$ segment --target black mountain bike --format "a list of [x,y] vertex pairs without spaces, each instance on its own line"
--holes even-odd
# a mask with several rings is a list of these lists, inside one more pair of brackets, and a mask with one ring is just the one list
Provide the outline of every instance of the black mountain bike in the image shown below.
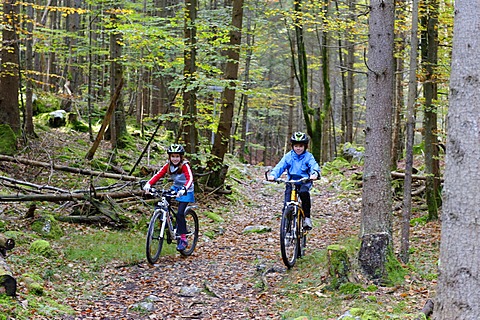
[[[176,232],[176,223],[175,219],[176,215],[171,205],[171,201],[176,198],[176,192],[169,190],[158,190],[151,188],[149,193],[154,197],[160,199],[156,205],[150,220],[147,233],[146,246],[146,256],[149,263],[152,264],[156,263],[160,255],[163,245],[164,239],[169,244],[175,241],[179,242],[180,236]],[[199,222],[197,214],[194,210],[195,206],[188,206],[185,210],[185,217],[187,228],[187,235],[188,246],[180,252],[183,256],[190,256],[193,252],[197,244],[199,233]]]
[[308,230],[304,229],[304,224],[305,216],[303,211],[298,193],[301,184],[310,180],[309,178],[305,178],[298,180],[292,180],[276,179],[275,182],[289,184],[292,186],[291,191],[290,201],[285,204],[281,219],[280,232],[280,246],[282,259],[287,268],[289,269],[293,267],[297,259],[303,256],[305,250]]

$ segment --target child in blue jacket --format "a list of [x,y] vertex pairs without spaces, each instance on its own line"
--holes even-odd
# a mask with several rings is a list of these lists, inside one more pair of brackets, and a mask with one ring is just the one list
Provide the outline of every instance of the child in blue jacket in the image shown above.
[[[275,166],[268,176],[268,180],[273,181],[279,178],[287,170],[287,178],[290,180],[298,180],[304,178],[308,178],[311,180],[315,180],[319,178],[320,174],[320,167],[311,153],[307,151],[309,140],[308,136],[302,132],[294,132],[290,140],[292,145],[292,150],[283,156],[279,163]],[[301,185],[299,192],[299,196],[302,202],[302,206],[305,216],[304,228],[309,229],[313,227],[310,216],[311,216],[311,203],[310,192],[313,182],[311,181],[307,181]],[[285,193],[285,203],[290,202],[291,185],[287,183]]]

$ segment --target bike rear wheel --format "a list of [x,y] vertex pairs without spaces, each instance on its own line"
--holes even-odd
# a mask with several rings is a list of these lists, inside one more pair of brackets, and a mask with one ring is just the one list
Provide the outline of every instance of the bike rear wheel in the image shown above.
[[196,246],[198,240],[199,234],[199,221],[196,212],[192,209],[187,208],[185,212],[185,216],[187,231],[186,235],[188,244],[185,250],[179,252],[184,256],[190,256],[193,252]]
[[151,264],[155,264],[158,260],[162,249],[164,238],[164,232],[161,231],[166,227],[164,225],[166,222],[162,220],[164,212],[160,210],[156,210],[151,219],[149,223],[147,234],[146,245],[146,253],[147,261]]
[[[296,261],[298,254],[299,243],[297,225],[297,208],[286,208],[282,216],[280,230],[280,244],[282,259],[284,263],[287,267],[289,269],[293,267]],[[290,213],[289,210],[294,210]]]

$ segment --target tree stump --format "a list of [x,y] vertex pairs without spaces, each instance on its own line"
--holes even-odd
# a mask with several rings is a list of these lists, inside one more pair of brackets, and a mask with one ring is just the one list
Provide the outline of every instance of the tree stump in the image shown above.
[[14,248],[15,244],[14,240],[6,237],[0,234],[0,287],[3,287],[5,289],[5,293],[10,296],[16,296],[16,280],[13,276],[11,271],[8,265],[4,259],[6,255],[6,251]]
[[376,234],[367,234],[362,237],[362,241],[361,246],[359,253],[359,263],[363,273],[371,280],[382,280],[385,275],[385,267],[387,252],[389,244],[389,237],[387,233],[380,233]]
[[346,248],[340,245],[331,245],[327,247],[328,263],[328,270],[330,285],[332,289],[336,289],[343,283],[349,282],[349,276],[351,268]]

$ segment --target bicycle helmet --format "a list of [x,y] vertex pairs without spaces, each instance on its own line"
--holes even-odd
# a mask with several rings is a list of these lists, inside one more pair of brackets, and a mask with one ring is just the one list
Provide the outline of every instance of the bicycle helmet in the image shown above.
[[167,154],[179,154],[183,155],[185,152],[185,150],[183,146],[179,144],[172,144],[167,150]]
[[301,132],[294,132],[290,140],[292,144],[301,143],[305,144],[306,145],[308,144],[309,140],[308,136],[305,133]]

